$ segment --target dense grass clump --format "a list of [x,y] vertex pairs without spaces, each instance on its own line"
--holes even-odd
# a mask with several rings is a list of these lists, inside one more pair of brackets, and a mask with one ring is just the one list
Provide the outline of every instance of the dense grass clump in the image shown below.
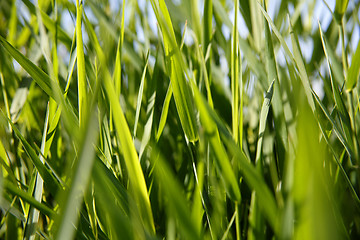
[[[360,239],[360,152],[360,86],[359,1],[304,1],[206,0],[202,1],[140,0],[31,1],[1,0],[0,5],[0,193],[0,239],[309,239]],[[328,21],[322,21],[322,14],[328,14]]]

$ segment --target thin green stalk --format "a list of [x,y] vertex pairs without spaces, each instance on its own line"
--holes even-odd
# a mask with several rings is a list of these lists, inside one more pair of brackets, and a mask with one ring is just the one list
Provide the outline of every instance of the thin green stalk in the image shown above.
[[80,127],[84,122],[85,120],[83,119],[86,114],[87,98],[86,83],[85,62],[84,53],[84,49],[82,35],[82,28],[81,30],[82,22],[82,17],[83,5],[82,0],[79,4],[79,0],[77,0],[76,3],[76,25],[75,32],[76,30],[77,56],[77,66],[78,88],[78,103],[79,115],[79,119]]
[[234,23],[232,33],[232,37],[231,60],[231,81],[232,103],[232,129],[233,137],[236,143],[240,142],[239,141],[239,80],[239,63],[238,32],[237,26],[238,18],[238,9],[239,1],[237,0],[235,2],[234,19]]

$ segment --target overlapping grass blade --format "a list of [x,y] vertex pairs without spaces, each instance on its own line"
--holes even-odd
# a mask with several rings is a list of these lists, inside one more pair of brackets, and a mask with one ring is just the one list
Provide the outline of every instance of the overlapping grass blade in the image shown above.
[[106,68],[106,58],[100,46],[95,33],[85,14],[85,25],[90,38],[94,46],[102,66],[103,85],[107,95],[108,100],[110,104],[112,112],[114,124],[119,138],[130,180],[130,189],[132,189],[136,203],[147,230],[151,233],[155,231],[153,218],[147,189],[144,177],[135,147],[131,135],[130,131],[123,112],[117,97],[110,74]]
[[175,216],[178,223],[178,227],[182,230],[180,232],[183,237],[187,239],[200,239],[200,233],[196,227],[197,225],[188,210],[188,203],[183,194],[179,183],[177,182],[174,174],[163,158],[160,153],[155,150],[153,153],[153,160],[155,176],[159,184],[167,199],[168,211]]
[[204,105],[202,101],[202,97],[198,91],[194,82],[192,85],[194,90],[195,100],[197,107],[200,113],[200,118],[206,134],[205,135],[209,143],[214,155],[214,159],[218,170],[224,182],[224,185],[230,197],[234,200],[240,202],[241,196],[239,187],[238,182],[233,171],[230,161],[224,147],[221,142],[218,130],[216,125],[211,119],[208,111]]
[[40,160],[35,151],[28,142],[23,136],[18,129],[11,121],[11,120],[6,117],[3,114],[3,116],[11,125],[12,129],[13,129],[16,136],[20,141],[29,157],[41,176],[44,181],[48,186],[50,191],[53,195],[54,196],[63,190],[63,188],[61,185],[52,174],[49,169],[45,167],[44,163]]
[[176,105],[181,123],[182,127],[187,138],[192,142],[196,141],[198,137],[194,108],[192,104],[192,98],[191,93],[189,87],[185,78],[184,71],[185,68],[181,54],[177,44],[171,20],[164,0],[157,1],[151,0],[151,3],[162,32],[165,51],[166,56],[169,66],[170,71],[169,75]]
[[4,188],[11,193],[15,195],[20,197],[23,200],[28,203],[33,207],[37,209],[42,213],[50,217],[54,217],[58,214],[50,208],[43,204],[38,201],[34,198],[28,193],[20,189],[19,187],[8,181],[5,181],[4,184]]
[[[56,237],[58,239],[73,239],[75,232],[75,228],[77,224],[81,205],[83,200],[83,196],[87,188],[92,169],[95,156],[95,150],[93,145],[97,142],[98,131],[96,121],[95,111],[94,110],[90,116],[84,116],[84,121],[81,128],[82,132],[82,136],[81,141],[78,145],[79,156],[74,164],[73,171],[73,178],[67,192],[63,197],[65,197],[63,204],[61,217],[58,219]],[[85,120],[88,117],[86,121]]]
[[[193,87],[195,99],[200,113],[200,117],[206,120],[202,122],[207,133],[208,137],[216,137],[214,129],[218,129],[218,133],[220,134],[222,140],[228,149],[233,153],[234,157],[239,163],[240,171],[243,176],[246,183],[258,194],[260,206],[273,230],[276,232],[278,231],[277,224],[277,214],[278,210],[274,198],[262,177],[256,170],[254,166],[250,162],[234,141],[232,136],[219,118],[206,102],[195,87]],[[229,169],[222,166],[221,171],[231,175],[232,169]],[[218,144],[215,148],[222,148],[222,144]],[[237,184],[236,179],[235,182],[226,183],[228,184]],[[222,159],[227,155],[222,155]],[[211,145],[211,139],[209,139],[210,143]],[[202,113],[204,117],[201,117]],[[224,162],[220,163],[224,165]],[[227,176],[228,180],[229,176]]]
[[285,158],[285,152],[287,148],[287,130],[285,118],[283,109],[283,105],[281,97],[282,93],[281,94],[280,82],[277,70],[277,64],[275,58],[274,49],[271,35],[268,23],[265,21],[264,25],[265,31],[265,49],[267,72],[268,75],[267,78],[269,85],[275,79],[274,86],[274,92],[272,102],[272,110],[273,110],[276,135],[275,137],[276,139],[279,155],[280,160],[282,165]]
[[[271,84],[266,94],[261,110],[260,117],[258,138],[256,152],[255,162],[257,171],[261,175],[263,175],[262,151],[263,147],[263,143],[267,118],[271,102],[273,96],[275,79],[274,79]],[[258,239],[264,239],[264,220],[263,216],[260,211],[259,207],[259,203],[258,197],[255,191],[254,191],[251,198],[250,213],[249,219],[250,223],[249,238]]]
[[319,29],[325,55],[327,59],[328,66],[331,83],[332,90],[333,94],[333,97],[335,101],[336,107],[339,113],[338,115],[340,120],[341,125],[341,129],[339,126],[338,128],[343,130],[343,134],[351,151],[354,152],[354,144],[352,140],[352,131],[350,122],[350,118],[349,114],[341,97],[341,94],[338,87],[333,78],[333,73],[328,55],[327,43],[325,39],[320,25],[319,24]]
[[107,236],[113,239],[134,239],[134,234],[133,227],[131,224],[129,209],[129,201],[131,201],[130,197],[126,190],[119,182],[108,168],[98,159],[96,159],[94,165],[92,179],[94,187],[94,195],[96,206],[96,214],[100,225],[107,234]]
[[[31,207],[27,222],[26,231],[26,238],[30,239],[32,239],[36,236],[34,236],[35,231],[35,227],[38,222],[39,218],[39,211]],[[43,179],[42,179],[40,174],[36,172],[36,177],[34,189],[33,194],[34,198],[38,201],[41,202],[43,193]],[[46,140],[48,127],[49,117],[49,103],[48,105],[45,120],[45,121],[42,140],[41,145],[41,154],[39,154],[39,158],[42,163],[44,164],[44,159],[43,157],[46,145]]]
[[51,81],[52,81],[46,73],[45,73],[28,59],[23,55],[8,42],[1,36],[0,37],[0,42],[1,44],[8,52],[32,77],[35,81],[44,91],[48,96],[54,98],[56,101],[56,98],[51,88]]

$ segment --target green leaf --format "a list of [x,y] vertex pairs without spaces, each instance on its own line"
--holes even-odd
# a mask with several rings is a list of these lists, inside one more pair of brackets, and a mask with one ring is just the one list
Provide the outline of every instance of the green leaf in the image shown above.
[[232,199],[239,202],[241,201],[241,196],[239,186],[226,151],[220,140],[219,133],[216,124],[212,120],[209,114],[209,111],[204,103],[199,91],[193,82],[193,87],[195,99],[196,104],[200,114],[200,119],[206,134],[205,135],[208,141],[213,152],[217,169],[223,180],[227,192]]
[[348,70],[346,81],[346,89],[349,91],[353,89],[355,87],[359,80],[360,68],[360,44],[358,43],[355,54],[352,57],[351,65],[350,66]]
[[15,134],[22,144],[27,154],[38,171],[45,183],[48,187],[51,193],[55,196],[61,191],[64,189],[52,174],[49,169],[45,167],[44,163],[40,160],[35,151],[28,142],[23,136],[17,128],[12,122],[12,121],[5,116],[3,112],[2,113],[3,117],[8,121],[14,131]]
[[185,65],[178,46],[176,40],[170,17],[164,0],[157,1],[151,0],[151,3],[162,32],[166,56],[170,69],[170,79],[176,105],[181,123],[183,129],[187,138],[192,142],[196,141],[198,137],[194,108],[192,104],[192,96],[184,74],[185,69]]
[[345,12],[348,5],[349,0],[336,0],[335,4],[335,8],[334,12],[335,18],[337,21],[337,22],[341,23],[342,22],[342,18]]
[[56,239],[73,239],[75,232],[83,199],[83,196],[86,190],[91,174],[95,157],[94,145],[97,140],[98,132],[95,112],[94,110],[90,116],[83,122],[80,142],[78,144],[79,157],[75,161],[73,168],[73,174],[71,180],[71,184],[69,187],[67,192],[63,195],[64,199],[62,199],[62,212],[61,216],[57,221],[57,226]]
[[170,83],[167,91],[162,109],[162,110],[161,114],[158,128],[156,136],[156,141],[158,141],[162,133],[166,123],[168,112],[169,106],[173,91]]
[[129,128],[115,91],[113,83],[109,71],[105,68],[106,64],[106,59],[98,41],[95,32],[85,14],[85,25],[91,41],[93,43],[101,64],[102,64],[101,72],[103,77],[103,85],[106,92],[112,113],[114,123],[123,153],[130,180],[130,188],[134,195],[135,200],[141,216],[148,231],[154,234],[155,230],[154,223],[146,184],[139,160]]
[[23,55],[8,42],[0,35],[0,43],[9,54],[26,70],[35,81],[44,91],[47,95],[55,99],[56,101],[56,98],[51,88],[51,81],[50,77],[39,68]]
[[50,217],[54,217],[58,214],[57,213],[45,205],[39,202],[29,194],[26,192],[20,189],[19,187],[8,181],[5,181],[4,184],[4,188],[11,193],[15,195],[20,197],[23,200],[28,203],[32,206],[37,209],[42,213]]
[[84,48],[83,44],[81,24],[82,22],[82,17],[83,5],[81,2],[80,6],[77,0],[76,9],[77,9],[76,16],[76,25],[75,32],[76,30],[77,56],[77,66],[78,88],[78,101],[79,117],[79,121],[81,127],[81,124],[86,120],[82,119],[85,117],[87,109],[87,89],[85,69]]
[[[224,148],[221,143],[219,145],[220,138],[216,137],[217,128],[222,140],[226,146],[233,154],[240,167],[240,171],[243,176],[245,181],[251,189],[255,191],[258,196],[260,206],[274,232],[278,233],[278,209],[273,195],[272,195],[263,178],[251,163],[249,159],[245,155],[234,141],[231,134],[228,131],[221,120],[206,102],[200,94],[198,90],[194,87],[195,100],[199,109],[200,117],[204,119],[202,122],[208,137],[213,139],[209,139],[210,143],[214,149],[214,154]],[[227,174],[225,181],[227,185],[234,184],[233,191],[237,191],[235,187],[237,185],[237,181],[232,177],[233,173],[231,167],[224,160],[227,155],[225,152],[224,155],[220,155],[221,159],[221,162],[216,164],[221,164],[220,173]],[[219,139],[215,142],[215,138]],[[201,117],[202,113],[204,117]]]
[[163,158],[160,153],[155,150],[153,154],[153,160],[155,176],[157,178],[158,184],[163,188],[161,188],[165,195],[168,200],[166,201],[168,209],[170,215],[174,214],[173,215],[178,223],[178,227],[182,230],[180,232],[184,239],[201,239],[199,233],[196,228],[196,224],[190,214],[186,198],[184,197],[183,190],[180,185],[176,179],[174,174]]

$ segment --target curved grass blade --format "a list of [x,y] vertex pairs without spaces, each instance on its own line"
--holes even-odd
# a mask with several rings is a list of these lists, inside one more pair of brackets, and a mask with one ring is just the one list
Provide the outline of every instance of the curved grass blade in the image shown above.
[[192,96],[184,74],[184,63],[178,46],[176,40],[171,20],[164,0],[157,1],[151,0],[151,3],[162,32],[166,56],[170,69],[170,76],[173,93],[181,124],[185,134],[189,141],[193,142],[198,139],[197,127],[196,124],[194,108],[192,104]]
[[195,99],[199,109],[201,118],[201,113],[205,113],[206,118],[207,122],[205,126],[203,122],[203,124],[210,137],[217,133],[213,132],[215,131],[210,132],[207,126],[210,125],[214,125],[220,135],[228,150],[229,150],[233,153],[234,157],[239,163],[240,171],[243,176],[249,187],[257,193],[259,201],[259,204],[262,210],[270,225],[276,234],[278,233],[278,208],[275,201],[274,196],[272,195],[263,178],[257,171],[250,161],[240,149],[234,141],[232,135],[228,131],[224,124],[216,114],[210,107],[203,98],[195,85],[193,84],[194,93]]
[[170,102],[173,92],[171,85],[171,83],[170,83],[167,91],[162,109],[162,110],[161,114],[158,128],[156,136],[156,141],[158,141],[162,133],[166,123]]
[[[263,143],[267,118],[271,102],[273,95],[273,90],[275,79],[274,79],[271,84],[266,94],[261,110],[260,117],[258,138],[256,152],[255,162],[257,171],[261,175],[263,175],[263,166],[261,157],[262,155]],[[259,201],[256,192],[252,193],[250,208],[249,221],[250,222],[249,237],[251,239],[262,239],[266,236],[263,235],[264,231],[264,221],[263,216],[259,208]]]
[[194,92],[195,102],[199,111],[200,115],[200,119],[205,131],[205,136],[206,136],[213,151],[214,156],[217,169],[222,178],[224,182],[225,187],[229,196],[234,200],[240,202],[241,200],[241,195],[239,186],[231,165],[227,154],[225,149],[220,140],[219,132],[215,123],[210,119],[209,110],[205,107],[207,106],[210,108],[208,105],[204,105],[202,97],[200,93],[195,84],[192,82]]
[[176,216],[176,220],[181,231],[180,232],[184,239],[201,239],[200,234],[195,226],[198,225],[194,222],[194,218],[192,218],[187,205],[187,201],[184,197],[183,191],[178,183],[174,174],[163,158],[160,153],[155,150],[153,153],[153,158],[154,170],[155,176],[165,195],[168,200],[167,202],[168,211]]
[[267,24],[266,19],[264,24],[265,32],[265,37],[266,63],[268,76],[267,77],[269,85],[273,79],[274,81],[274,93],[273,98],[271,102],[274,116],[274,122],[275,126],[276,136],[275,136],[278,148],[280,161],[284,161],[285,157],[285,153],[287,146],[287,140],[288,136],[285,117],[283,107],[281,96],[282,94],[280,88],[280,83],[278,74],[277,69],[277,64],[275,58],[274,49],[271,35],[268,23]]
[[2,111],[1,112],[3,116],[9,123],[14,131],[15,134],[22,144],[27,154],[38,171],[44,181],[49,188],[50,192],[55,196],[61,191],[64,189],[52,174],[45,166],[42,162],[37,155],[35,151],[27,141],[22,135],[15,125],[11,122],[11,120],[6,117],[5,116]]
[[4,48],[30,75],[35,81],[44,91],[46,94],[56,100],[56,98],[51,88],[51,81],[50,77],[39,68],[23,55],[8,42],[0,35],[0,43]]
[[19,197],[24,201],[28,203],[32,206],[37,209],[42,213],[50,217],[54,217],[58,214],[57,213],[45,205],[41,203],[34,198],[29,194],[26,192],[22,190],[12,183],[8,181],[4,181],[4,188],[11,193]]
[[135,118],[134,128],[133,133],[133,137],[135,140],[136,135],[137,127],[140,113],[142,100],[144,88],[144,86],[146,74],[148,63],[149,57],[149,53],[148,51],[146,58],[146,60],[145,67],[144,67],[142,75],[139,89],[138,93],[136,109]]
[[97,218],[100,224],[107,234],[110,239],[133,239],[134,237],[133,227],[131,225],[131,221],[129,217],[129,202],[131,199],[126,190],[119,182],[110,170],[97,158],[94,164],[92,179],[94,187],[94,195]]
[[155,230],[154,223],[146,184],[139,160],[131,135],[127,122],[117,97],[109,71],[105,68],[106,64],[106,59],[104,54],[97,39],[95,32],[85,14],[84,16],[85,24],[91,41],[93,43],[101,64],[102,64],[103,86],[106,92],[111,108],[115,127],[124,155],[125,163],[129,174],[130,182],[130,188],[133,192],[135,200],[141,216],[148,231],[154,234]]
[[322,42],[324,51],[328,66],[331,83],[332,90],[334,99],[336,104],[336,109],[338,110],[338,114],[342,128],[339,127],[339,129],[342,129],[346,141],[352,152],[354,152],[354,144],[352,140],[352,132],[349,114],[341,97],[341,94],[337,85],[334,80],[332,68],[330,64],[330,61],[328,51],[328,45],[325,38],[324,37],[320,24],[319,25],[319,29]]

